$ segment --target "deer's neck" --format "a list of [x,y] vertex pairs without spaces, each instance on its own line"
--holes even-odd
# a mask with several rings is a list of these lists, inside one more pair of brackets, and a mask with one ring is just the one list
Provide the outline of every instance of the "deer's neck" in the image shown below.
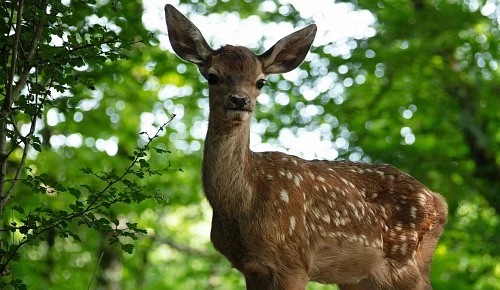
[[208,129],[204,147],[204,154],[202,166],[202,180],[205,193],[212,207],[217,211],[223,214],[234,217],[240,217],[246,213],[250,209],[253,198],[253,189],[254,187],[252,153],[249,148],[249,132],[250,124],[246,122],[237,125],[225,123],[220,123],[216,121],[209,121]]

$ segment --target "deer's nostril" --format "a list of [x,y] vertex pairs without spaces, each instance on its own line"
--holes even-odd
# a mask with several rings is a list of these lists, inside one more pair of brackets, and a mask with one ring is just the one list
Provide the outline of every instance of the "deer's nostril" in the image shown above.
[[231,95],[230,94],[229,99],[231,102],[232,103],[238,107],[242,107],[248,104],[249,101],[247,97],[242,97],[235,95]]

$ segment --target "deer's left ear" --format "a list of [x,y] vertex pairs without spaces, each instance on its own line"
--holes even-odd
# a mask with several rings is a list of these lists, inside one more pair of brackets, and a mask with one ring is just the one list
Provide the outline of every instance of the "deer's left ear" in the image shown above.
[[317,28],[316,24],[312,24],[285,37],[280,40],[272,47],[264,53],[259,56],[259,58],[263,64],[265,74],[283,73],[291,71],[300,65],[305,58],[311,46],[316,34]]

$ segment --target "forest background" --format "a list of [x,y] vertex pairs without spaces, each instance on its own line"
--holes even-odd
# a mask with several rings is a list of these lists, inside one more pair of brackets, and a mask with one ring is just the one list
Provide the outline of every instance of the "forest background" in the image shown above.
[[[208,238],[211,212],[200,188],[200,168],[208,108],[206,82],[200,77],[194,65],[184,63],[172,53],[165,32],[162,1],[74,0],[52,1],[17,1],[1,1],[0,82],[1,107],[0,114],[0,261],[1,289],[243,289],[243,277],[213,250]],[[204,1],[170,1],[197,24],[214,48],[226,43],[246,45],[261,53],[284,35],[315,21],[319,26],[318,37],[303,65],[293,72],[272,78],[261,94],[252,124],[252,149],[257,150],[279,150],[311,159],[316,158],[389,163],[412,175],[449,201],[449,222],[435,254],[431,279],[435,289],[500,289],[500,96],[500,3],[496,1],[459,0],[301,1],[288,0]],[[330,289],[334,287],[310,283],[307,289]]]

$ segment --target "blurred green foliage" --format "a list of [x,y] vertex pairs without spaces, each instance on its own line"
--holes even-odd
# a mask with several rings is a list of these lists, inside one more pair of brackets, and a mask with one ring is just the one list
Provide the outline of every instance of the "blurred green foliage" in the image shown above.
[[[8,275],[3,277],[3,282],[22,281],[28,289],[112,289],[242,289],[244,285],[241,275],[213,250],[208,239],[211,211],[202,194],[199,178],[203,137],[207,113],[206,82],[201,79],[194,65],[185,64],[168,50],[163,31],[147,30],[142,22],[146,2],[109,0],[49,2],[51,11],[34,59],[47,72],[44,77],[31,73],[30,80],[55,75],[41,113],[26,163],[32,171],[68,188],[79,188],[83,184],[96,191],[104,184],[78,169],[87,168],[109,174],[121,174],[130,164],[129,155],[149,141],[142,131],[152,134],[175,114],[174,118],[151,145],[172,153],[165,155],[154,151],[146,156],[144,166],[157,169],[169,167],[168,171],[138,179],[137,184],[168,198],[167,206],[148,199],[139,203],[115,205],[99,215],[147,230],[147,234],[138,234],[137,241],[123,240],[136,246],[132,254],[122,251],[119,243],[110,245],[106,234],[73,224],[67,226],[81,241],[61,236],[57,229],[44,231],[41,242],[23,245],[18,261],[10,263]],[[292,145],[280,143],[280,133],[285,128],[297,135],[304,131],[321,130],[321,140],[337,150],[339,159],[391,163],[446,197],[450,208],[449,223],[436,251],[432,272],[433,289],[500,289],[500,127],[499,92],[500,9],[495,2],[471,1],[379,0],[339,2],[346,11],[368,10],[375,18],[372,37],[353,36],[315,46],[298,71],[300,78],[294,82],[282,76],[272,78],[263,92],[270,100],[260,103],[253,122],[262,141],[287,149]],[[298,29],[315,19],[304,19],[290,1],[200,1],[182,1],[179,5],[189,16],[232,13],[242,19],[257,15],[263,23],[288,22]],[[5,208],[1,229],[6,229],[14,223],[21,226],[22,212],[30,212],[42,204],[54,211],[66,209],[75,201],[75,195],[39,193],[20,182]],[[3,1],[0,10],[6,25],[1,25],[2,68],[0,93],[5,100],[11,56],[5,56],[13,44],[13,28],[7,25],[18,1]],[[25,28],[20,38],[23,47],[28,47],[40,15],[35,8],[37,3],[26,2],[23,21]],[[6,165],[7,179],[13,178],[24,149],[19,147],[12,152]],[[24,101],[25,112],[16,116],[19,130],[30,123],[29,101]],[[2,235],[2,239],[13,241],[21,238],[20,233]],[[330,289],[334,287],[311,283],[308,289]],[[281,93],[288,95],[289,102],[277,101]],[[266,35],[255,45],[262,50]],[[317,90],[325,81],[331,82],[325,89]],[[28,172],[24,170],[20,178],[27,178]],[[6,138],[8,149],[14,145]],[[303,91],[311,92],[306,99]]]

